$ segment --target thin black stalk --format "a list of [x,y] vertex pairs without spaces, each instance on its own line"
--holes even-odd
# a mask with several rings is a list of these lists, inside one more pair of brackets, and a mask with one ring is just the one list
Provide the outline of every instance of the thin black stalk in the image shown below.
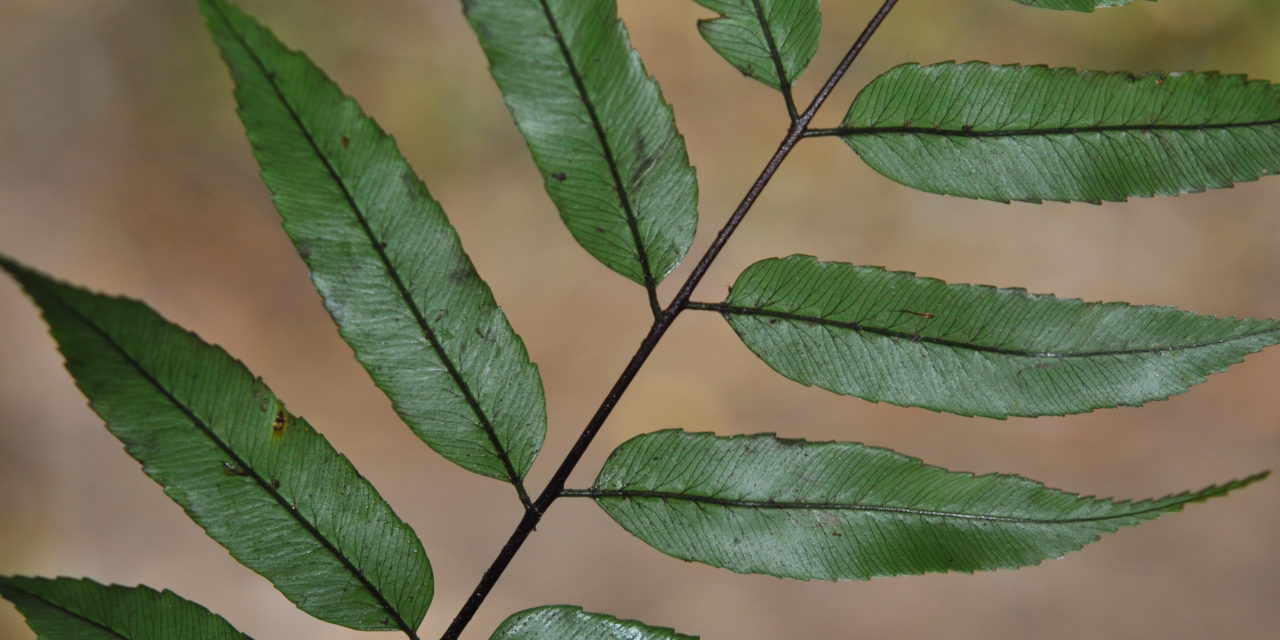
[[793,125],[797,121],[799,116],[798,109],[795,102],[793,88],[789,82],[784,80],[781,84],[782,85],[781,92],[783,93],[785,105],[789,116]]
[[656,285],[648,285],[646,286],[650,309],[654,317],[655,322],[661,318],[663,311],[661,304],[657,297],[657,292]]
[[896,4],[898,0],[885,0],[803,113],[795,120],[775,152],[697,264],[672,301],[655,320],[633,356],[531,508],[526,509],[524,516],[443,635],[440,640],[457,640],[511,561],[553,502],[562,495],[566,481],[617,404],[672,323],[688,305],[691,295],[734,232],[753,206],[784,160],[804,136],[807,126]]

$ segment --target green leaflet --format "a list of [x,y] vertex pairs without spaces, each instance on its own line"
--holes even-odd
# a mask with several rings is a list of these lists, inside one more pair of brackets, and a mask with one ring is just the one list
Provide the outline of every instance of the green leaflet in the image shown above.
[[58,578],[0,577],[0,595],[14,603],[41,640],[170,640],[177,638],[196,640],[249,640],[247,636],[237,631],[222,618],[206,609],[167,590],[160,592],[145,586],[129,587],[117,585],[105,586],[88,579]]
[[955,571],[971,572],[1033,565],[1078,549],[1107,533],[1181,509],[1186,504],[1220,496],[1266,477],[1266,473],[1198,491],[1138,502],[1090,498],[1055,490],[1019,476],[990,474],[980,476],[933,467],[889,450],[852,443],[791,441],[768,434],[728,437],[668,430],[638,436],[620,446],[608,459],[592,489],[569,494],[591,496],[615,521],[650,545],[668,555],[745,573],[758,573],[798,579],[861,580],[873,577]]
[[801,383],[867,399],[954,413],[990,417],[1060,415],[1118,406],[1134,406],[1182,392],[1262,348],[1280,342],[1280,321],[1221,318],[1161,307],[1089,302],[978,285],[954,285],[908,273],[834,262],[824,263],[806,255],[760,261],[743,271],[724,304],[696,306],[721,312],[747,346],[776,371]]
[[699,33],[723,58],[744,74],[780,91],[788,91],[791,84],[803,71],[817,50],[821,23],[820,0],[695,0],[698,4],[719,13],[722,17],[698,21]]
[[284,223],[340,331],[377,385],[390,397],[397,412],[421,439],[446,458],[474,472],[519,485],[541,447],[546,429],[545,402],[539,372],[465,253],[442,209],[397,150],[396,143],[304,55],[289,50],[256,21],[221,0],[201,0],[210,28],[234,77],[240,116]]
[[653,627],[635,621],[623,620],[604,614],[583,612],[579,607],[563,605],[532,608],[512,615],[491,635],[491,640],[697,640],[696,637],[677,633],[670,629]]
[[1076,11],[1083,12],[1092,12],[1097,8],[1124,6],[1129,4],[1134,0],[1014,0],[1022,4],[1039,8]]
[[614,0],[463,0],[465,12],[489,60],[493,76],[543,176],[547,190],[573,236],[590,253],[613,270],[651,290],[679,263],[692,243],[697,221],[697,183],[669,104],[665,102],[656,82],[648,76],[619,19]]
[[417,628],[430,602],[433,588],[431,567],[419,540],[352,465],[302,418],[291,415],[261,381],[225,352],[164,319],[140,302],[97,294],[57,282],[0,257],[0,266],[12,274],[41,308],[76,383],[127,450],[193,520],[243,564],[264,576],[303,611],[332,623],[363,630],[401,630]]
[[855,99],[841,128],[835,131],[875,170],[900,183],[929,192],[1000,201],[1122,201],[1130,197],[1180,194],[1218,188],[1280,172],[1280,86],[1216,72],[1133,75],[1048,67],[946,62],[928,66],[905,63],[873,80]]

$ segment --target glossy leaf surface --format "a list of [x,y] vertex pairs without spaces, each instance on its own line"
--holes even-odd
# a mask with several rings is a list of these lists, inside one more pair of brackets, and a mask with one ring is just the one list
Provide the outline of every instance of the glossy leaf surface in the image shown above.
[[707,305],[722,313],[747,346],[775,370],[795,381],[866,399],[960,414],[992,417],[1062,415],[1115,406],[1134,406],[1180,393],[1256,351],[1280,341],[1280,321],[1225,318],[1195,314],[1167,307],[1087,302],[979,285],[954,285],[904,272],[792,256],[760,261],[743,272],[723,305]]
[[878,77],[859,94],[839,131],[850,146],[875,170],[900,183],[929,192],[999,201],[1122,201],[1128,198],[1180,194],[1230,186],[1280,172],[1280,85],[1215,73],[1108,73],[1060,68],[949,62],[928,66],[903,64]]
[[1124,6],[1129,4],[1134,0],[1014,0],[1022,4],[1039,8],[1085,12],[1092,12],[1097,8]]
[[491,640],[697,640],[696,637],[677,633],[670,629],[649,626],[635,621],[623,620],[604,614],[584,612],[578,607],[560,605],[533,608],[512,615],[491,635]]
[[185,512],[239,561],[265,577],[302,610],[322,620],[362,630],[397,630],[417,628],[431,599],[433,586],[430,564],[418,539],[354,467],[302,418],[290,414],[260,379],[221,349],[167,321],[138,301],[96,294],[54,281],[1,258],[0,265],[14,276],[42,310],[77,385],[128,452]]
[[28,624],[41,640],[171,640],[177,638],[193,640],[249,640],[223,619],[204,608],[167,590],[160,592],[145,586],[131,587],[116,585],[103,585],[88,579],[58,578],[0,577],[0,596],[11,601],[25,617]]
[[954,571],[969,572],[1029,566],[1083,547],[1103,534],[1179,510],[1186,504],[1219,496],[1266,477],[1262,474],[1193,492],[1137,502],[1090,498],[1055,490],[1019,476],[952,472],[888,450],[849,443],[780,439],[771,434],[729,437],[669,430],[638,436],[620,446],[607,461],[590,494],[613,519],[642,540],[666,554],[743,573],[759,573],[796,579],[861,580],[874,577]]
[[400,154],[394,141],[303,54],[290,51],[256,21],[221,0],[203,1],[209,27],[235,79],[239,112],[287,232],[312,271],[312,278],[341,333],[378,386],[390,397],[397,412],[419,437],[446,458],[474,472],[515,483],[524,476],[542,444],[546,428],[545,402],[539,372],[465,253],[444,212]]
[[778,90],[788,87],[804,70],[817,50],[821,25],[820,0],[696,0],[698,4],[719,13],[721,17],[699,21],[698,28],[701,35],[723,58],[744,74]]
[[647,74],[617,14],[614,0],[463,0],[464,10],[489,60],[491,71],[544,179],[547,190],[573,236],[589,252],[612,270],[651,289],[682,259],[691,244],[696,227],[697,184],[682,138],[676,129],[671,108],[663,98],[656,82]]

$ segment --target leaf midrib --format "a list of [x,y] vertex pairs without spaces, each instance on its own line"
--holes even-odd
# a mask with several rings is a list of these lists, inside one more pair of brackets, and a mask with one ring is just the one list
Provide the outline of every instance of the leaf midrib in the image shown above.
[[[761,0],[751,0],[767,46],[769,55],[775,67],[775,72],[777,73],[780,87],[785,96],[789,96],[791,89],[791,84],[784,66],[780,50],[773,35],[771,26]],[[794,104],[788,101],[788,109],[794,122],[797,115]]]
[[1208,342],[1169,346],[1080,352],[1038,352],[998,347],[941,338],[865,325],[857,322],[836,320],[774,310],[730,305],[723,303],[689,303],[688,308],[718,312],[722,314],[768,317],[833,327],[895,339],[959,349],[1017,357],[1066,359],[1134,355],[1146,355],[1205,348],[1273,334],[1280,334],[1280,327]]
[[545,18],[563,58],[568,72],[573,81],[582,103],[587,113],[602,150],[605,161],[609,169],[615,192],[623,209],[636,251],[636,256],[641,268],[645,286],[649,294],[651,306],[656,313],[662,309],[656,298],[656,289],[657,283],[648,259],[647,250],[640,233],[638,218],[634,211],[632,202],[622,179],[617,160],[593,101],[586,88],[584,80],[578,69],[568,45],[546,0],[538,0]]
[[761,0],[752,0],[757,18],[760,24],[768,49],[769,56],[773,62],[778,78],[780,91],[783,95],[786,108],[793,124],[798,119],[799,115],[792,91],[792,84],[782,59],[782,55],[775,38],[772,29]]
[[83,325],[91,330],[172,405],[188,418],[191,424],[227,456],[244,474],[248,476],[307,533],[344,566],[347,570],[379,604],[402,631],[409,632],[414,631],[403,619],[398,610],[349,558],[310,521],[301,514],[294,504],[277,491],[274,484],[259,474],[257,468],[241,456],[227,443],[217,436],[216,432],[190,407],[179,399],[168,389],[121,344],[112,335],[65,300],[55,291],[46,287],[46,291],[70,314]]
[[130,640],[130,638],[122,633],[102,622],[91,618],[60,603],[52,601],[41,594],[34,593],[28,590],[11,587],[15,591],[22,593],[23,595],[39,602],[68,616],[72,617],[122,640]]
[[490,442],[507,475],[507,481],[516,487],[522,502],[528,507],[530,502],[521,478],[497,435],[496,430],[466,381],[413,299],[412,295],[372,228],[366,216],[340,174],[328,159],[277,82],[275,74],[269,71],[263,61],[219,8],[220,15],[241,46],[260,71],[314,153],[339,188],[352,213],[357,220],[391,280],[404,304],[413,316],[417,325],[458,388],[462,391],[463,396]]
[[[594,499],[649,499],[682,501],[734,508],[773,510],[822,510],[872,512],[1006,523],[1056,525],[1095,522],[1136,517],[1156,512],[1166,512],[1191,503],[1222,495],[1265,475],[1259,474],[1243,480],[1189,494],[1169,502],[1118,514],[1076,518],[1030,518],[956,512],[872,504],[730,499],[687,493],[641,490],[606,490],[598,489],[564,490],[561,495],[568,497],[588,497]],[[1080,497],[1087,500],[1097,499]]]
[[1219,123],[1183,124],[1143,124],[1099,125],[1072,127],[1034,128],[994,130],[967,128],[951,129],[935,127],[901,126],[879,127],[840,127],[822,130],[814,129],[809,132],[809,136],[832,135],[847,138],[888,135],[913,135],[970,138],[1026,137],[1032,136],[1075,135],[1091,133],[1122,132],[1131,133],[1161,131],[1175,131],[1182,132],[1274,126],[1280,124],[1280,117],[1267,120]]

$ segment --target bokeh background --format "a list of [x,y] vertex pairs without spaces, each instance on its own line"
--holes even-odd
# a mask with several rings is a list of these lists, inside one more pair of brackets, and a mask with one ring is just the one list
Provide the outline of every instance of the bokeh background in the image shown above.
[[[192,3],[163,0],[4,0],[0,10],[0,251],[65,279],[138,298],[239,357],[353,460],[426,542],[438,590],[421,635],[434,638],[444,628],[519,518],[510,487],[459,470],[424,447],[403,427],[341,342],[276,218],[233,110],[229,79]],[[714,639],[839,638],[1270,638],[1280,624],[1280,481],[1276,480],[1113,536],[1078,553],[1025,570],[828,584],[739,575],[672,559],[646,548],[586,501],[558,502],[480,611],[468,637],[484,638],[508,613],[538,604],[569,603]],[[288,42],[305,50],[394,135],[458,227],[466,247],[542,368],[552,429],[529,486],[540,488],[643,335],[648,315],[642,291],[592,261],[562,226],[486,72],[482,54],[453,0],[243,0]],[[695,297],[718,300],[740,270],[758,258],[798,253],[1086,299],[1170,305],[1223,315],[1280,316],[1280,178],[1182,198],[1103,205],[999,205],[916,193],[873,174],[837,139],[806,142],[788,161]],[[1082,493],[1140,498],[1197,487],[1280,465],[1280,350],[1257,354],[1185,395],[1148,406],[1064,418],[991,421],[878,405],[793,384],[768,370],[711,314],[688,313],[677,323],[617,410],[569,486],[586,486],[609,450],[634,434],[666,427],[857,441],[886,446],[956,470],[1013,472]],[[6,279],[0,297],[0,571],[167,587],[212,609],[255,638],[353,638],[361,635],[311,620],[207,538],[122,451],[74,387],[33,305]],[[1165,0],[1086,15],[1033,10],[1006,0],[903,0],[821,116],[819,125],[835,124],[858,87],[897,62],[977,59],[1118,70],[1221,70],[1280,80],[1280,2]],[[708,14],[688,0],[620,0],[635,44],[673,105],[701,181],[699,255],[780,139],[785,126],[779,96],[734,72],[697,37],[694,21]],[[879,2],[827,1],[823,46],[797,93],[807,100]],[[31,638],[12,606],[0,604],[0,638]],[[685,264],[661,289],[668,300],[689,269]]]

